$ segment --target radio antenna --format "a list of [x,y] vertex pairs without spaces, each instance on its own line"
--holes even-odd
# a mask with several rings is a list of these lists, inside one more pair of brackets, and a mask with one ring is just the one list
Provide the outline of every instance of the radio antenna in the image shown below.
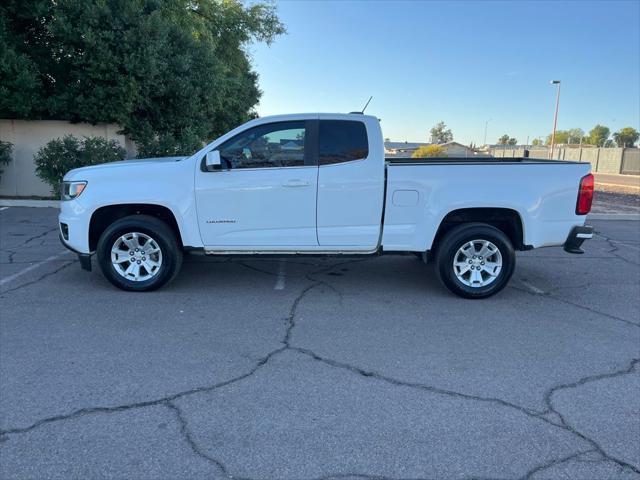
[[370,97],[363,108],[361,112],[363,115],[365,111],[373,97],[374,96],[370,96]]

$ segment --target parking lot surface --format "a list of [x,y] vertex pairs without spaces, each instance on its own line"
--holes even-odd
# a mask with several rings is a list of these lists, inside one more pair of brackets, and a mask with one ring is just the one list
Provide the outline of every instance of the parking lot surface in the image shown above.
[[0,478],[155,479],[203,478],[270,479],[390,478],[461,479],[640,479],[640,222],[592,221],[599,234],[585,245],[586,255],[568,255],[558,247],[520,253],[514,277],[505,291],[484,301],[455,298],[439,285],[432,268],[412,256],[385,256],[355,259],[234,259],[188,256],[176,281],[160,291],[141,294],[121,292],[110,285],[96,269],[86,273],[58,241],[55,209],[13,207],[0,211]]

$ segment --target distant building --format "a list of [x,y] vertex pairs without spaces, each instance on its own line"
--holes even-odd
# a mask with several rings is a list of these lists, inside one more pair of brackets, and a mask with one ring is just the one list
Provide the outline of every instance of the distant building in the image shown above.
[[431,143],[409,142],[384,142],[385,152],[385,156],[392,157],[411,157],[411,156],[415,150],[422,146],[427,146]]
[[439,145],[446,150],[447,157],[472,157],[476,155],[476,152],[471,148],[457,142],[452,141]]
[[[414,152],[420,147],[432,145],[432,143],[408,142],[385,142],[385,156],[390,157],[411,157]],[[444,148],[447,157],[469,157],[478,156],[478,152],[471,148],[457,142],[448,142],[443,144],[439,144],[439,146]]]

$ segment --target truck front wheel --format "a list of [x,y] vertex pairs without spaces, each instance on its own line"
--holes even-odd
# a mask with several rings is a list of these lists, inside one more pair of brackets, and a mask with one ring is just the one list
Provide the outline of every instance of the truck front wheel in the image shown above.
[[515,269],[515,254],[511,241],[502,231],[492,226],[481,223],[470,223],[457,226],[446,233],[439,243],[436,252],[436,270],[441,281],[451,292],[464,298],[477,299],[489,297],[503,289],[507,284]]
[[109,226],[100,237],[97,247],[97,257],[101,270],[108,281],[119,288],[130,291],[148,291],[157,289],[171,281],[179,271],[182,261],[182,251],[179,245],[175,234],[170,227],[160,220],[154,217],[145,215],[133,215],[118,220]]

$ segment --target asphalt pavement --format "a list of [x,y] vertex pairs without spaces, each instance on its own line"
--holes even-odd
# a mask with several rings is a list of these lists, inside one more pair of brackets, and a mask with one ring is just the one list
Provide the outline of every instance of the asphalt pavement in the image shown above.
[[438,283],[432,268],[412,256],[385,256],[356,259],[234,259],[188,256],[177,280],[160,291],[141,294],[118,291],[96,270],[86,273],[57,240],[56,209],[11,207],[0,211],[0,478],[5,479],[332,479],[390,478],[395,479],[640,479],[640,221],[593,221],[598,235],[586,244],[586,255],[567,255],[559,247],[519,253],[515,276],[504,292],[484,301],[463,300],[450,294]]

